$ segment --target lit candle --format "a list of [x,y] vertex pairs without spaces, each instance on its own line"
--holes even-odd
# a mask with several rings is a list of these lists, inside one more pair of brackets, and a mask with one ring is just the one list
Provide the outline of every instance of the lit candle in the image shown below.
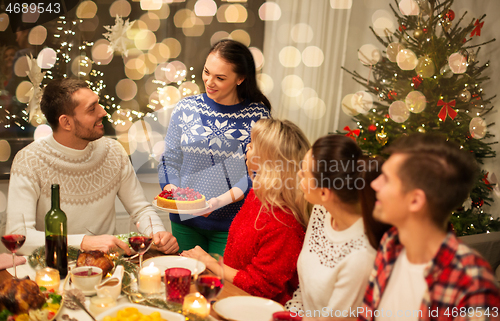
[[204,296],[197,292],[196,293],[192,293],[185,296],[183,304],[183,313],[187,315],[188,314],[192,314],[200,317],[205,318],[210,314],[210,303],[206,300]]
[[54,289],[52,290],[57,291],[59,290],[60,282],[60,278],[59,271],[55,269],[49,268],[46,268],[39,270],[36,272],[36,276],[35,281],[38,285],[40,287],[44,287],[48,290]]
[[90,312],[95,316],[115,306],[116,306],[116,300],[113,298],[109,296],[95,296],[90,299]]
[[141,269],[139,279],[139,291],[143,293],[156,293],[160,292],[161,284],[161,277],[160,270],[156,267],[155,267],[153,261],[150,265]]

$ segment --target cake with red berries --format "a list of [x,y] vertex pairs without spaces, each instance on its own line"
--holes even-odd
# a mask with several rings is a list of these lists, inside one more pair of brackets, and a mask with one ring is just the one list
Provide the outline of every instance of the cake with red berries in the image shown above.
[[206,207],[206,200],[205,196],[196,191],[189,187],[183,188],[179,187],[169,191],[164,190],[160,193],[157,198],[157,206],[168,209],[190,210],[194,210],[199,209]]

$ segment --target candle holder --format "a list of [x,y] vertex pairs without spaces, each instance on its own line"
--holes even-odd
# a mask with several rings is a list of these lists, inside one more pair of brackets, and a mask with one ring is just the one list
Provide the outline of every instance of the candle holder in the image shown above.
[[44,287],[48,290],[52,290],[57,291],[59,290],[60,282],[60,275],[58,270],[51,268],[47,267],[37,271],[35,281],[39,287]]
[[200,318],[207,318],[210,313],[210,303],[206,300],[204,296],[197,292],[195,293],[188,294],[184,297],[183,306],[183,314],[187,316],[192,316]]
[[183,304],[184,298],[189,292],[190,288],[191,278],[191,271],[187,269],[183,268],[170,268],[165,270],[166,301],[176,303]]
[[139,292],[149,294],[159,293],[161,289],[161,275],[160,270],[151,263],[150,265],[141,269],[139,273]]

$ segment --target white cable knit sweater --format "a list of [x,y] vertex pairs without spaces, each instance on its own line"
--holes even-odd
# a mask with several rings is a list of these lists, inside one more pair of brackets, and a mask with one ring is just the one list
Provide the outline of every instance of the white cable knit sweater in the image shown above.
[[19,221],[20,213],[24,214],[27,231],[26,243],[18,252],[25,255],[31,254],[33,250],[45,244],[44,225],[45,215],[51,207],[51,184],[60,184],[60,207],[66,213],[68,230],[68,245],[79,248],[84,235],[114,234],[116,221],[115,198],[118,196],[128,213],[137,221],[148,215],[152,216],[155,232],[165,230],[162,222],[149,202],[146,201],[143,191],[128,157],[123,148],[117,141],[105,137],[89,143],[85,150],[75,150],[59,144],[51,135],[27,146],[17,153],[12,165],[9,185],[6,232],[8,233]]

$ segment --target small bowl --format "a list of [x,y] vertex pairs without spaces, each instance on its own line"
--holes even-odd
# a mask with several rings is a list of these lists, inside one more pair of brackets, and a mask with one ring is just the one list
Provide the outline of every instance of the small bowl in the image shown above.
[[[102,269],[92,266],[83,266],[77,267],[72,269],[70,273],[71,273],[71,280],[74,286],[75,287],[81,290],[85,293],[95,292],[95,286],[101,282],[102,276]],[[87,275],[89,270],[91,271],[91,275]]]

